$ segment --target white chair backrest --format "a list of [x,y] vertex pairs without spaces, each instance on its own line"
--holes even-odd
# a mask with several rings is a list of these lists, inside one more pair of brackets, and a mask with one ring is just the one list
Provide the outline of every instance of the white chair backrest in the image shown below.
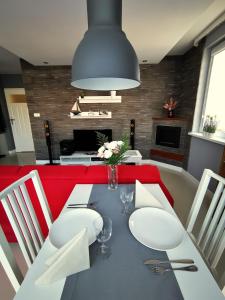
[[207,193],[209,184],[212,178],[216,180],[218,183],[210,204],[201,226],[201,227],[195,240],[201,251],[204,257],[205,257],[211,268],[214,271],[224,251],[225,247],[225,178],[222,177],[216,174],[212,171],[208,169],[205,169],[201,179],[194,199],[193,204],[188,217],[187,224],[187,231],[192,235],[194,227],[198,218],[200,210],[204,200]]
[[0,262],[14,289],[17,292],[23,280],[23,276],[17,264],[14,256],[6,238],[0,225]]
[[33,207],[28,190],[26,185],[28,180],[32,182],[35,190],[48,227],[49,228],[52,223],[52,218],[44,190],[43,189],[39,175],[37,171],[33,170],[28,174],[10,185],[1,192],[0,193],[0,200],[7,215],[13,230],[16,236],[17,240],[26,262],[29,268],[31,264],[32,264],[44,241],[43,235],[41,231],[40,226]]

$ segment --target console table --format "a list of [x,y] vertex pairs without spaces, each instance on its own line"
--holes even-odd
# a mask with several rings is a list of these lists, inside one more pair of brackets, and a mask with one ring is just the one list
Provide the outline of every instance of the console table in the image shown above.
[[[102,164],[105,162],[104,161],[97,157],[97,153],[95,152],[76,152],[71,155],[64,155],[60,156],[60,164],[63,165],[93,165]],[[142,161],[142,157],[141,153],[137,150],[128,150],[125,154],[125,159],[124,157],[123,163],[133,163],[138,164]]]

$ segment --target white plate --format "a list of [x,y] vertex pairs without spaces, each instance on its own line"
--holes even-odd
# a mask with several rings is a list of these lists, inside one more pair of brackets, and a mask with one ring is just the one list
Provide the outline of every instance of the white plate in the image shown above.
[[[96,239],[96,232],[94,226],[94,221],[102,216],[97,212],[91,209],[81,208],[75,208],[68,212],[66,212],[59,217],[52,225],[49,232],[49,238],[51,242],[55,247],[60,248],[77,234],[85,227],[88,229],[89,241],[90,246]],[[103,220],[102,223],[103,225]]]
[[157,208],[150,207],[146,207],[137,210],[133,212],[129,219],[129,227],[131,232],[138,241],[144,245],[150,248],[158,250],[166,250],[174,248],[178,246],[181,242],[183,238],[183,234],[184,230],[182,226],[176,218],[164,210]]

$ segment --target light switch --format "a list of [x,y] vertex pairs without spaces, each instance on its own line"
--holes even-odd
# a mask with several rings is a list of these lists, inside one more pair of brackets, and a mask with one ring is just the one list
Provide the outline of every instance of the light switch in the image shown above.
[[40,118],[40,113],[34,113],[34,117],[38,118],[39,116]]

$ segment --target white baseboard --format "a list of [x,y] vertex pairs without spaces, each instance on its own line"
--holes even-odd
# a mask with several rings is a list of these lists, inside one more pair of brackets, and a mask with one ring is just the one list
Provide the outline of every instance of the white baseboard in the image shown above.
[[199,180],[198,180],[192,175],[188,172],[186,170],[182,169],[182,174],[187,178],[194,184],[198,185],[199,184]]
[[179,167],[169,164],[160,162],[153,160],[142,160],[142,163],[145,164],[145,163],[155,165],[161,167],[166,168],[173,171],[180,173],[184,176],[195,185],[199,185],[199,180],[198,180],[192,175],[181,167]]
[[162,167],[172,170],[179,172],[182,172],[183,170],[183,168],[169,164],[153,160],[143,160],[141,161],[144,165],[145,163]]
[[16,153],[16,149],[12,149],[14,150],[8,150],[9,155],[14,154]]

